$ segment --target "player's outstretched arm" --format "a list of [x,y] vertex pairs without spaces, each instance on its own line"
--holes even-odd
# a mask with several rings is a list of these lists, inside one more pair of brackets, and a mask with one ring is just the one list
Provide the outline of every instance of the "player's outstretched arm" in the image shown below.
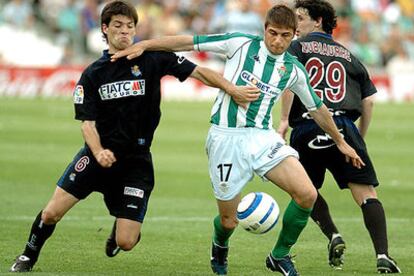
[[329,134],[336,144],[339,149],[345,156],[347,162],[351,161],[353,165],[358,168],[361,168],[361,166],[365,166],[365,164],[356,152],[344,139],[337,128],[334,122],[330,113],[324,103],[320,108],[309,112],[315,121],[325,132]]
[[286,140],[286,138],[289,126],[288,119],[291,107],[293,101],[294,95],[291,91],[287,89],[282,95],[281,100],[281,115],[279,125],[277,131],[282,137],[282,138]]
[[193,36],[189,35],[180,35],[176,36],[167,36],[159,38],[148,40],[144,40],[134,44],[124,50],[120,51],[116,53],[111,57],[111,61],[115,61],[120,58],[126,56],[128,60],[135,58],[141,55],[145,51],[168,51],[172,52],[183,51],[188,51],[193,50],[193,46],[194,44],[193,40]]
[[254,101],[258,99],[260,95],[260,91],[257,87],[249,86],[237,86],[232,83],[216,72],[208,68],[200,66],[197,66],[192,73],[191,77],[195,78],[207,85],[221,89],[230,95],[237,104],[245,108],[246,108],[248,103]]
[[100,141],[100,137],[96,127],[95,121],[83,121],[81,128],[82,134],[85,141],[91,150],[94,156],[97,161],[102,167],[107,168],[111,167],[114,162],[116,162],[116,159],[112,151],[108,149],[104,149]]

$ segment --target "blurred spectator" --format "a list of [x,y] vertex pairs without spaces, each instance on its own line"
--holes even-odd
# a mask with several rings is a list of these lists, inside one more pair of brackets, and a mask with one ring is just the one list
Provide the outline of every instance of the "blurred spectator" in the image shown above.
[[20,28],[26,28],[26,29],[31,27],[33,23],[33,12],[31,4],[27,1],[19,0],[12,0],[6,4],[3,9],[2,14],[2,19],[6,22]]
[[252,0],[238,0],[234,3],[229,2],[229,9],[228,13],[223,16],[221,20],[217,20],[215,24],[212,22],[212,30],[215,32],[242,32],[254,35],[263,35],[264,28],[262,19],[253,9]]
[[155,36],[154,25],[162,26],[166,26],[162,22],[162,17],[161,19],[162,12],[162,8],[159,3],[154,0],[141,0],[138,5],[136,5],[138,16],[139,21],[137,27],[137,34],[138,40],[143,40],[148,39]]
[[402,44],[401,43],[397,49],[396,47],[396,54],[389,61],[386,67],[386,71],[390,78],[391,86],[391,90],[394,91],[393,96],[395,101],[400,102],[405,100],[412,101],[414,98],[414,81],[413,77],[414,73],[414,61],[411,59],[409,59],[407,53]]
[[96,0],[84,0],[84,5],[81,11],[81,22],[80,20],[81,25],[82,43],[84,52],[86,53],[90,53],[90,50],[87,43],[89,32],[93,31],[94,29],[99,27],[99,20],[98,1]]

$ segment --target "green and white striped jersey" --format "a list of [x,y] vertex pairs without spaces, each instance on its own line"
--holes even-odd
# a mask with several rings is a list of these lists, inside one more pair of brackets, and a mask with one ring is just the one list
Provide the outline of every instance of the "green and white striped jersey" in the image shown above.
[[314,92],[309,82],[309,79],[305,69],[294,57],[287,52],[281,55],[273,55],[266,47],[262,38],[257,36],[239,33],[231,33],[229,34],[204,35],[194,36],[194,49],[198,51],[209,51],[226,55],[227,59],[224,71],[224,77],[237,85],[244,85],[249,84],[257,87],[262,91],[259,99],[249,104],[247,109],[238,106],[228,94],[220,90],[212,109],[211,116],[211,123],[225,127],[255,127],[265,129],[272,128],[272,107],[286,89],[289,89],[299,97],[308,110],[314,110],[320,107],[322,103],[318,96]]

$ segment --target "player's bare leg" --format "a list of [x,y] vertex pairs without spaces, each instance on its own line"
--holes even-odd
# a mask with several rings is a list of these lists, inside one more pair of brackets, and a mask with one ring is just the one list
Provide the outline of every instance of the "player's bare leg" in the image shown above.
[[52,234],[55,228],[56,224],[79,200],[61,188],[57,187],[52,197],[44,209],[44,210],[39,213],[33,223],[27,244],[23,253],[17,257],[15,263],[11,266],[10,272],[27,272],[31,270],[36,262],[40,253],[42,247],[46,241]]
[[220,275],[227,275],[227,268],[228,264],[227,260],[228,252],[228,245],[229,239],[232,234],[237,226],[238,222],[237,217],[237,207],[241,199],[240,195],[239,193],[236,197],[231,200],[227,201],[217,200],[217,204],[219,212],[219,216],[214,219],[214,232],[212,244],[211,259],[211,267],[214,273]]
[[289,255],[290,249],[296,242],[300,234],[306,225],[311,212],[312,208],[317,196],[317,192],[310,180],[303,167],[297,159],[293,157],[288,157],[278,165],[271,170],[265,175],[269,180],[291,195],[292,199],[284,213],[283,220],[283,225],[277,242],[272,251],[266,259],[266,266],[273,271],[278,271],[285,275],[298,275]]
[[348,185],[355,201],[361,207],[365,225],[369,233],[374,246],[377,258],[377,269],[379,273],[401,273],[401,271],[394,260],[388,255],[388,245],[386,221],[385,213],[381,202],[378,200],[376,190],[372,185],[368,185],[349,183]]
[[127,251],[132,250],[135,246],[141,239],[141,234],[140,230],[141,230],[142,223],[135,221],[127,219],[121,218],[117,218],[114,223],[111,233],[106,242],[106,255],[109,257],[113,257],[117,255],[120,250]]

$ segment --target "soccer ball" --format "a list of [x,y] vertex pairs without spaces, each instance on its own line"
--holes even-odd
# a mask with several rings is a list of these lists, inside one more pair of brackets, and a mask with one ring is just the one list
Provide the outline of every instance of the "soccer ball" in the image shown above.
[[251,233],[258,234],[262,234],[267,232],[273,228],[276,224],[278,220],[280,211],[277,202],[269,195],[265,193],[261,192],[252,192],[243,197],[237,208],[237,216],[240,226],[246,230]]

